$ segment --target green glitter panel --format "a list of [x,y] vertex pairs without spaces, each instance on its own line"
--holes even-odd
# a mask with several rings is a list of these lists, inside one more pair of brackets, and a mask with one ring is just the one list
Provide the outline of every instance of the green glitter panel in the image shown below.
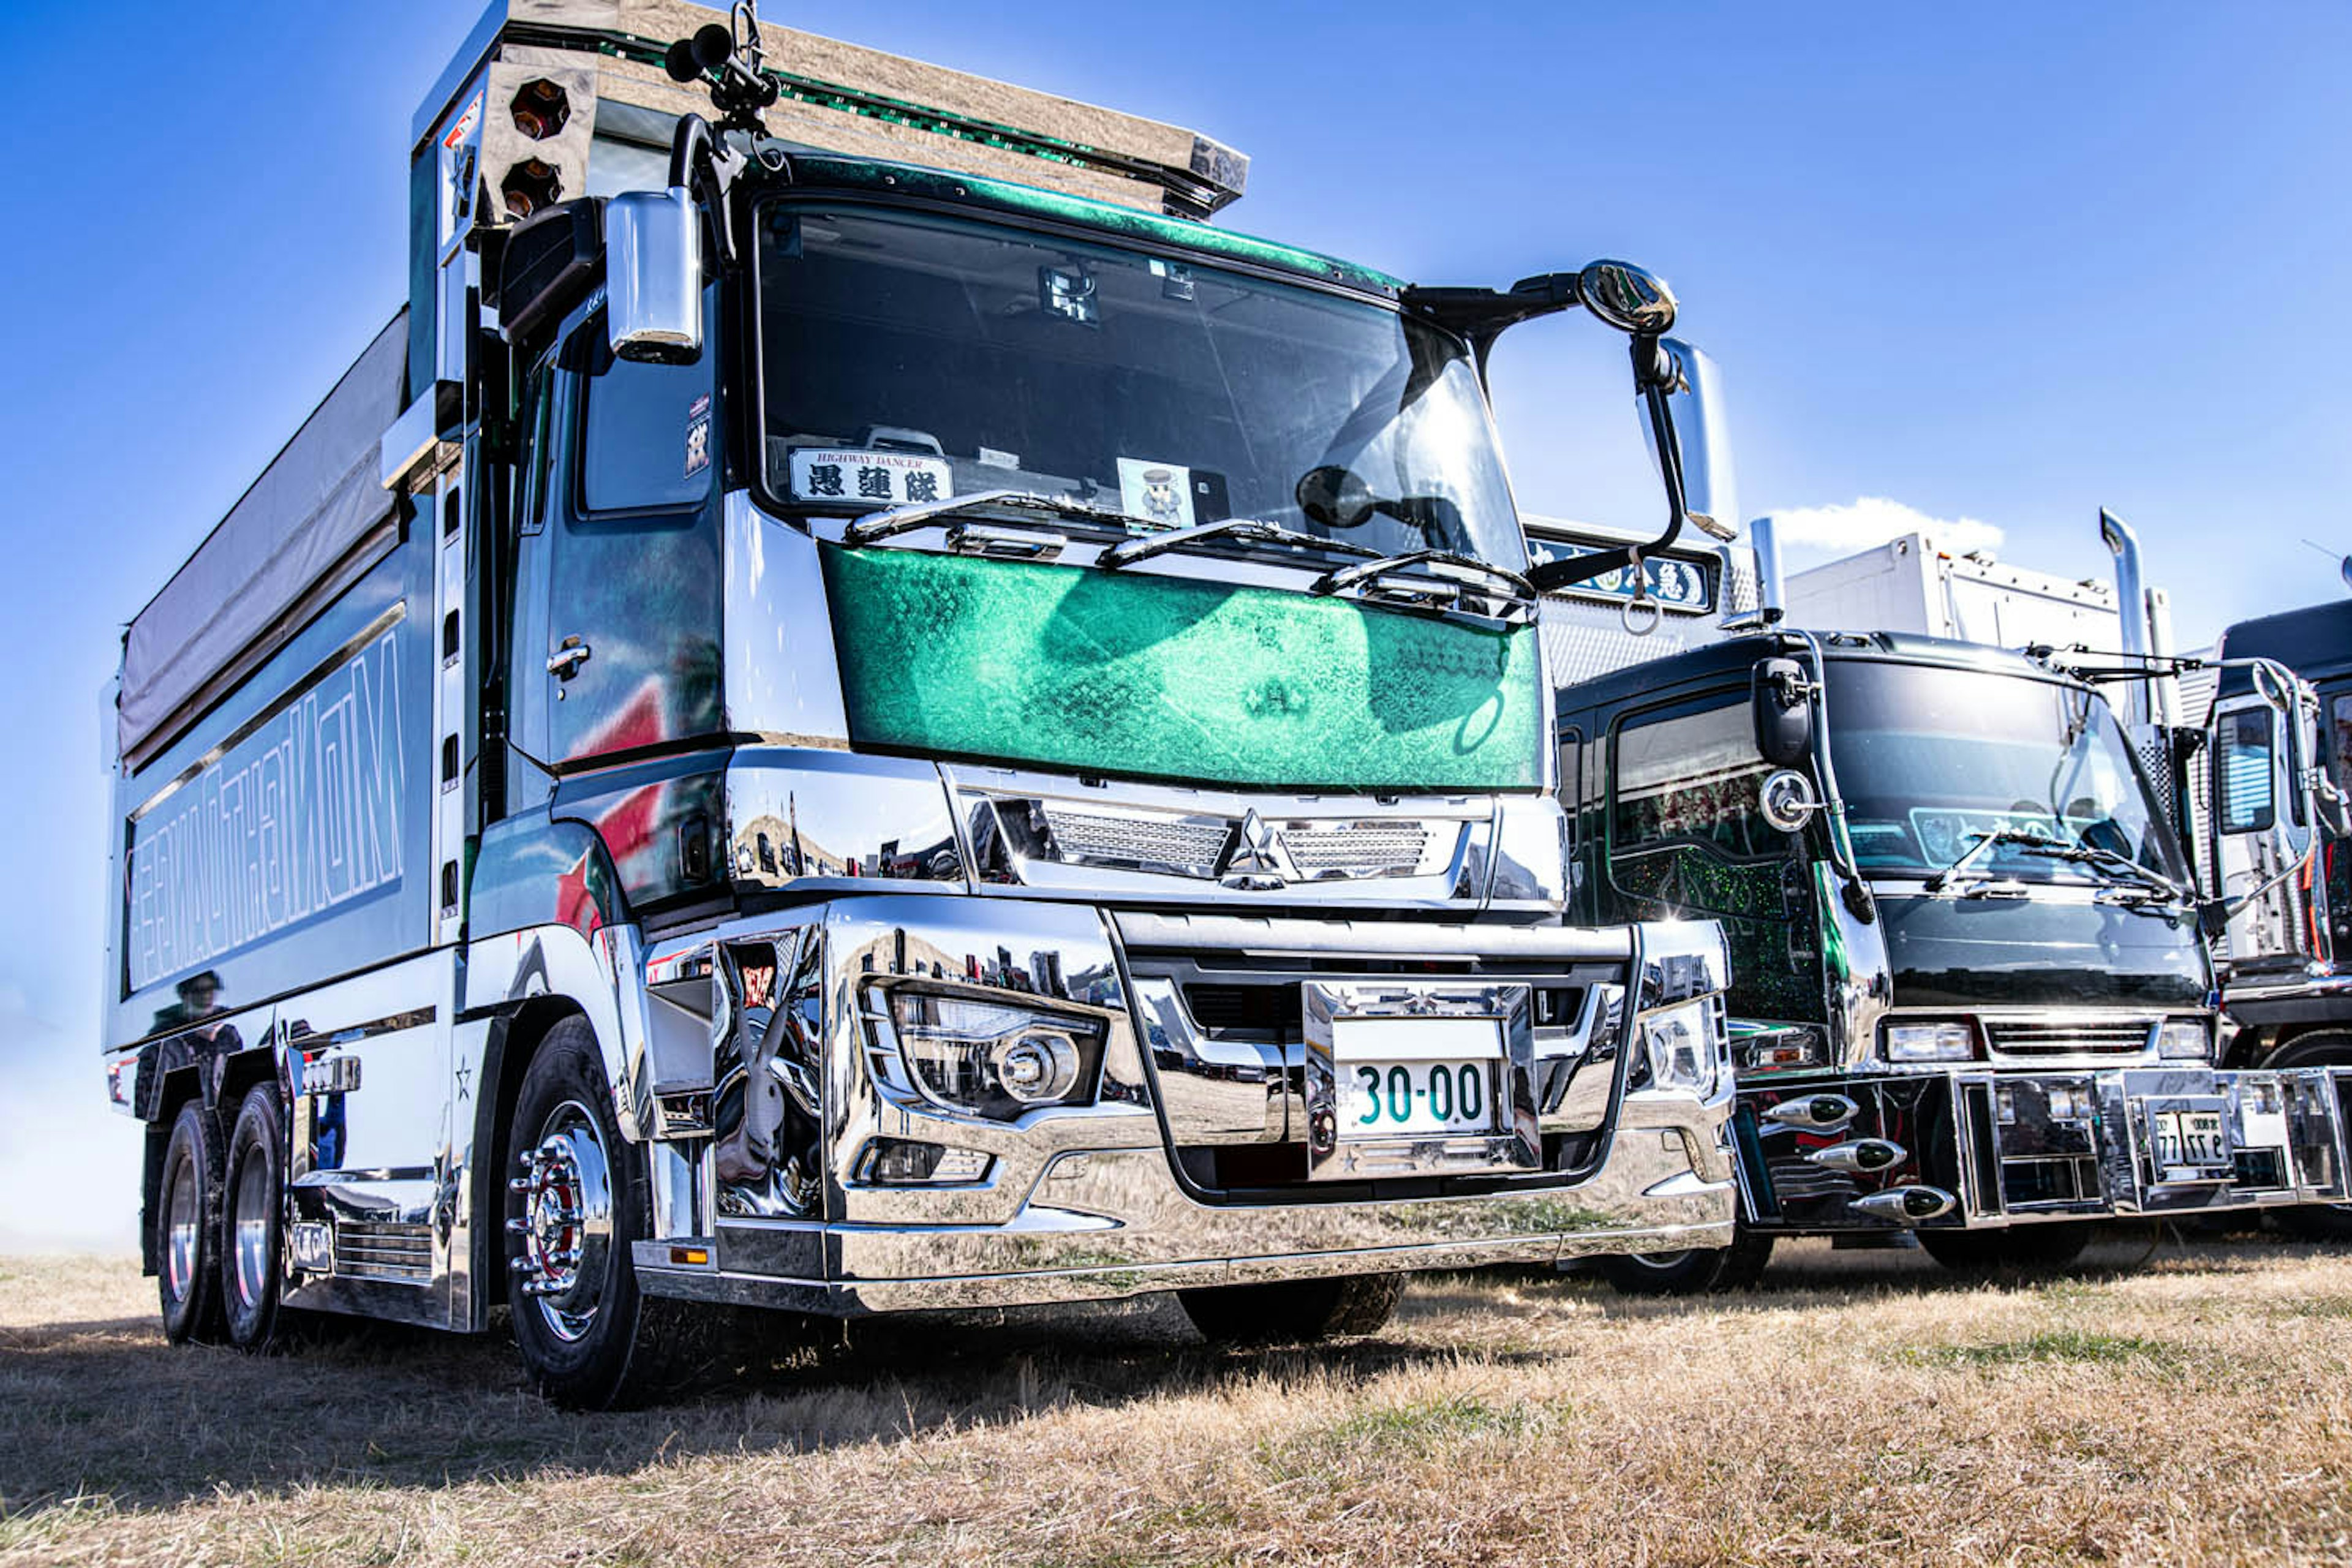
[[1542,695],[1536,628],[1487,626],[1273,589],[893,550],[853,550],[822,545],[851,738],[856,744],[923,754],[1231,786],[1392,791],[1532,789],[1542,785]]

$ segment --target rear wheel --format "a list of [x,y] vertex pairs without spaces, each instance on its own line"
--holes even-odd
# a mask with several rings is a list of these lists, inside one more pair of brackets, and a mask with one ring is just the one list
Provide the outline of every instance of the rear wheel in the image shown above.
[[179,1110],[165,1150],[152,1217],[161,1311],[166,1338],[174,1343],[215,1342],[220,1338],[223,1323],[217,1260],[223,1158],[218,1120],[199,1100],[191,1100]]
[[1233,1286],[1177,1291],[1179,1301],[1197,1330],[1213,1344],[1256,1344],[1312,1342],[1376,1332],[1389,1321],[1402,1293],[1407,1278],[1401,1273]]
[[1741,1226],[1730,1247],[1603,1257],[1597,1260],[1601,1273],[1620,1293],[1635,1296],[1686,1296],[1748,1289],[1757,1284],[1769,1262],[1775,1239],[1769,1234],[1759,1234]]
[[[2352,1240],[2352,1205],[2303,1205],[2280,1211],[2274,1217],[2284,1232],[2309,1240],[2340,1243]],[[2287,1046],[2262,1065],[2268,1069],[2317,1067],[2352,1067],[2352,1034],[2323,1034],[2302,1037]]]
[[553,1403],[572,1408],[598,1409],[642,1404],[678,1391],[714,1357],[713,1319],[676,1302],[646,1300],[637,1287],[630,1244],[647,1236],[650,1202],[645,1161],[620,1137],[593,1030],[576,1016],[559,1022],[540,1043],[520,1087],[506,1142],[517,1175],[507,1184],[508,1296],[515,1337],[530,1381]]
[[283,1193],[283,1113],[276,1084],[267,1081],[254,1086],[246,1096],[229,1136],[225,1162],[221,1270],[222,1296],[226,1331],[230,1342],[249,1352],[268,1349],[277,1338],[279,1316]]
[[2095,1226],[2085,1222],[2055,1222],[1983,1231],[1923,1230],[1917,1233],[1922,1248],[1946,1268],[1968,1276],[2038,1278],[2062,1274],[2074,1264],[2092,1238]]

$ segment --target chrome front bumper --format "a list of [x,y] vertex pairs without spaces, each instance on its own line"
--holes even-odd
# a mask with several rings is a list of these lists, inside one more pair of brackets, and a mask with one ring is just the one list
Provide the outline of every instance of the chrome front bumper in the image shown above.
[[[691,947],[822,945],[823,1189],[798,1207],[777,1200],[778,1184],[720,1180],[710,1152],[728,1140],[723,1110],[708,1130],[681,1123],[655,1142],[656,1209],[667,1222],[634,1254],[643,1289],[653,1294],[839,1314],[1105,1299],[1179,1288],[1725,1245],[1735,1211],[1727,1058],[1706,1090],[1643,1086],[1636,1045],[1652,1013],[1717,996],[1727,974],[1715,927],[1670,924],[1601,931],[1424,923],[1108,916],[1088,906],[887,894],[835,902],[662,946],[650,959],[654,980],[692,969]],[[1188,953],[1224,978],[1265,972],[1442,991],[1527,975],[1560,992],[1514,1041],[1507,1130],[1527,1162],[1512,1168],[1479,1152],[1432,1145],[1429,1165],[1406,1179],[1334,1179],[1311,1169],[1312,1040],[1217,1039],[1149,954]],[[1092,1101],[991,1121],[906,1092],[878,1055],[858,998],[898,975],[982,985],[1093,1010],[1106,1024],[1101,1091]],[[870,1180],[877,1139],[938,1142],[986,1163],[982,1179],[930,1188]],[[713,1007],[717,1079],[724,1082],[730,1005]],[[1218,1172],[1246,1168],[1273,1177],[1221,1185]]]
[[[2318,1068],[2277,1072],[2168,1067],[1857,1076],[1743,1089],[1735,1125],[1745,1216],[1758,1229],[1801,1234],[1889,1228],[1985,1228],[2039,1222],[2221,1212],[2347,1201],[2347,1090],[2352,1073]],[[2220,1131],[2220,1144],[2187,1153],[2173,1136],[2187,1118]],[[1922,1194],[1908,1215],[1892,1194]]]

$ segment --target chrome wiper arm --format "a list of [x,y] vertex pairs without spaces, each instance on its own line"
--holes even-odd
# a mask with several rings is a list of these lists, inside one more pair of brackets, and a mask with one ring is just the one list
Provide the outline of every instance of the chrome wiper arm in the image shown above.
[[1368,547],[1285,528],[1257,519],[1236,517],[1208,521],[1129,539],[1102,552],[1096,563],[1104,570],[1114,571],[1170,552],[1187,549],[1199,542],[1222,538],[1292,544],[1370,557],[1378,553]]
[[992,507],[1043,512],[1050,515],[1128,528],[1144,521],[1074,499],[1020,489],[1000,489],[897,507],[865,514],[849,523],[843,532],[843,542],[855,548],[949,518]]
[[1940,891],[1989,848],[2002,843],[2038,845],[2050,842],[2015,828],[2002,827],[1972,835],[1974,842],[1951,862],[1927,879],[1923,884],[1924,890],[1931,893]]
[[1429,579],[1458,587],[1475,587],[1482,583],[1498,590],[1515,605],[1530,606],[1536,602],[1536,592],[1524,575],[1446,551],[1426,550],[1377,558],[1328,572],[1310,586],[1314,594],[1329,595],[1374,585],[1388,578],[1398,577],[1413,568],[1422,568]]

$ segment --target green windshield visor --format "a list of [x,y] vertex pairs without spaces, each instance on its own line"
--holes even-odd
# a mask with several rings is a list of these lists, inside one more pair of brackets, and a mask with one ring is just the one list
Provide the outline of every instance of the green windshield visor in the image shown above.
[[898,752],[1200,784],[1409,793],[1535,789],[1542,785],[1542,688],[1536,627],[1485,626],[1296,592],[887,549],[856,550],[821,545],[852,742]]

